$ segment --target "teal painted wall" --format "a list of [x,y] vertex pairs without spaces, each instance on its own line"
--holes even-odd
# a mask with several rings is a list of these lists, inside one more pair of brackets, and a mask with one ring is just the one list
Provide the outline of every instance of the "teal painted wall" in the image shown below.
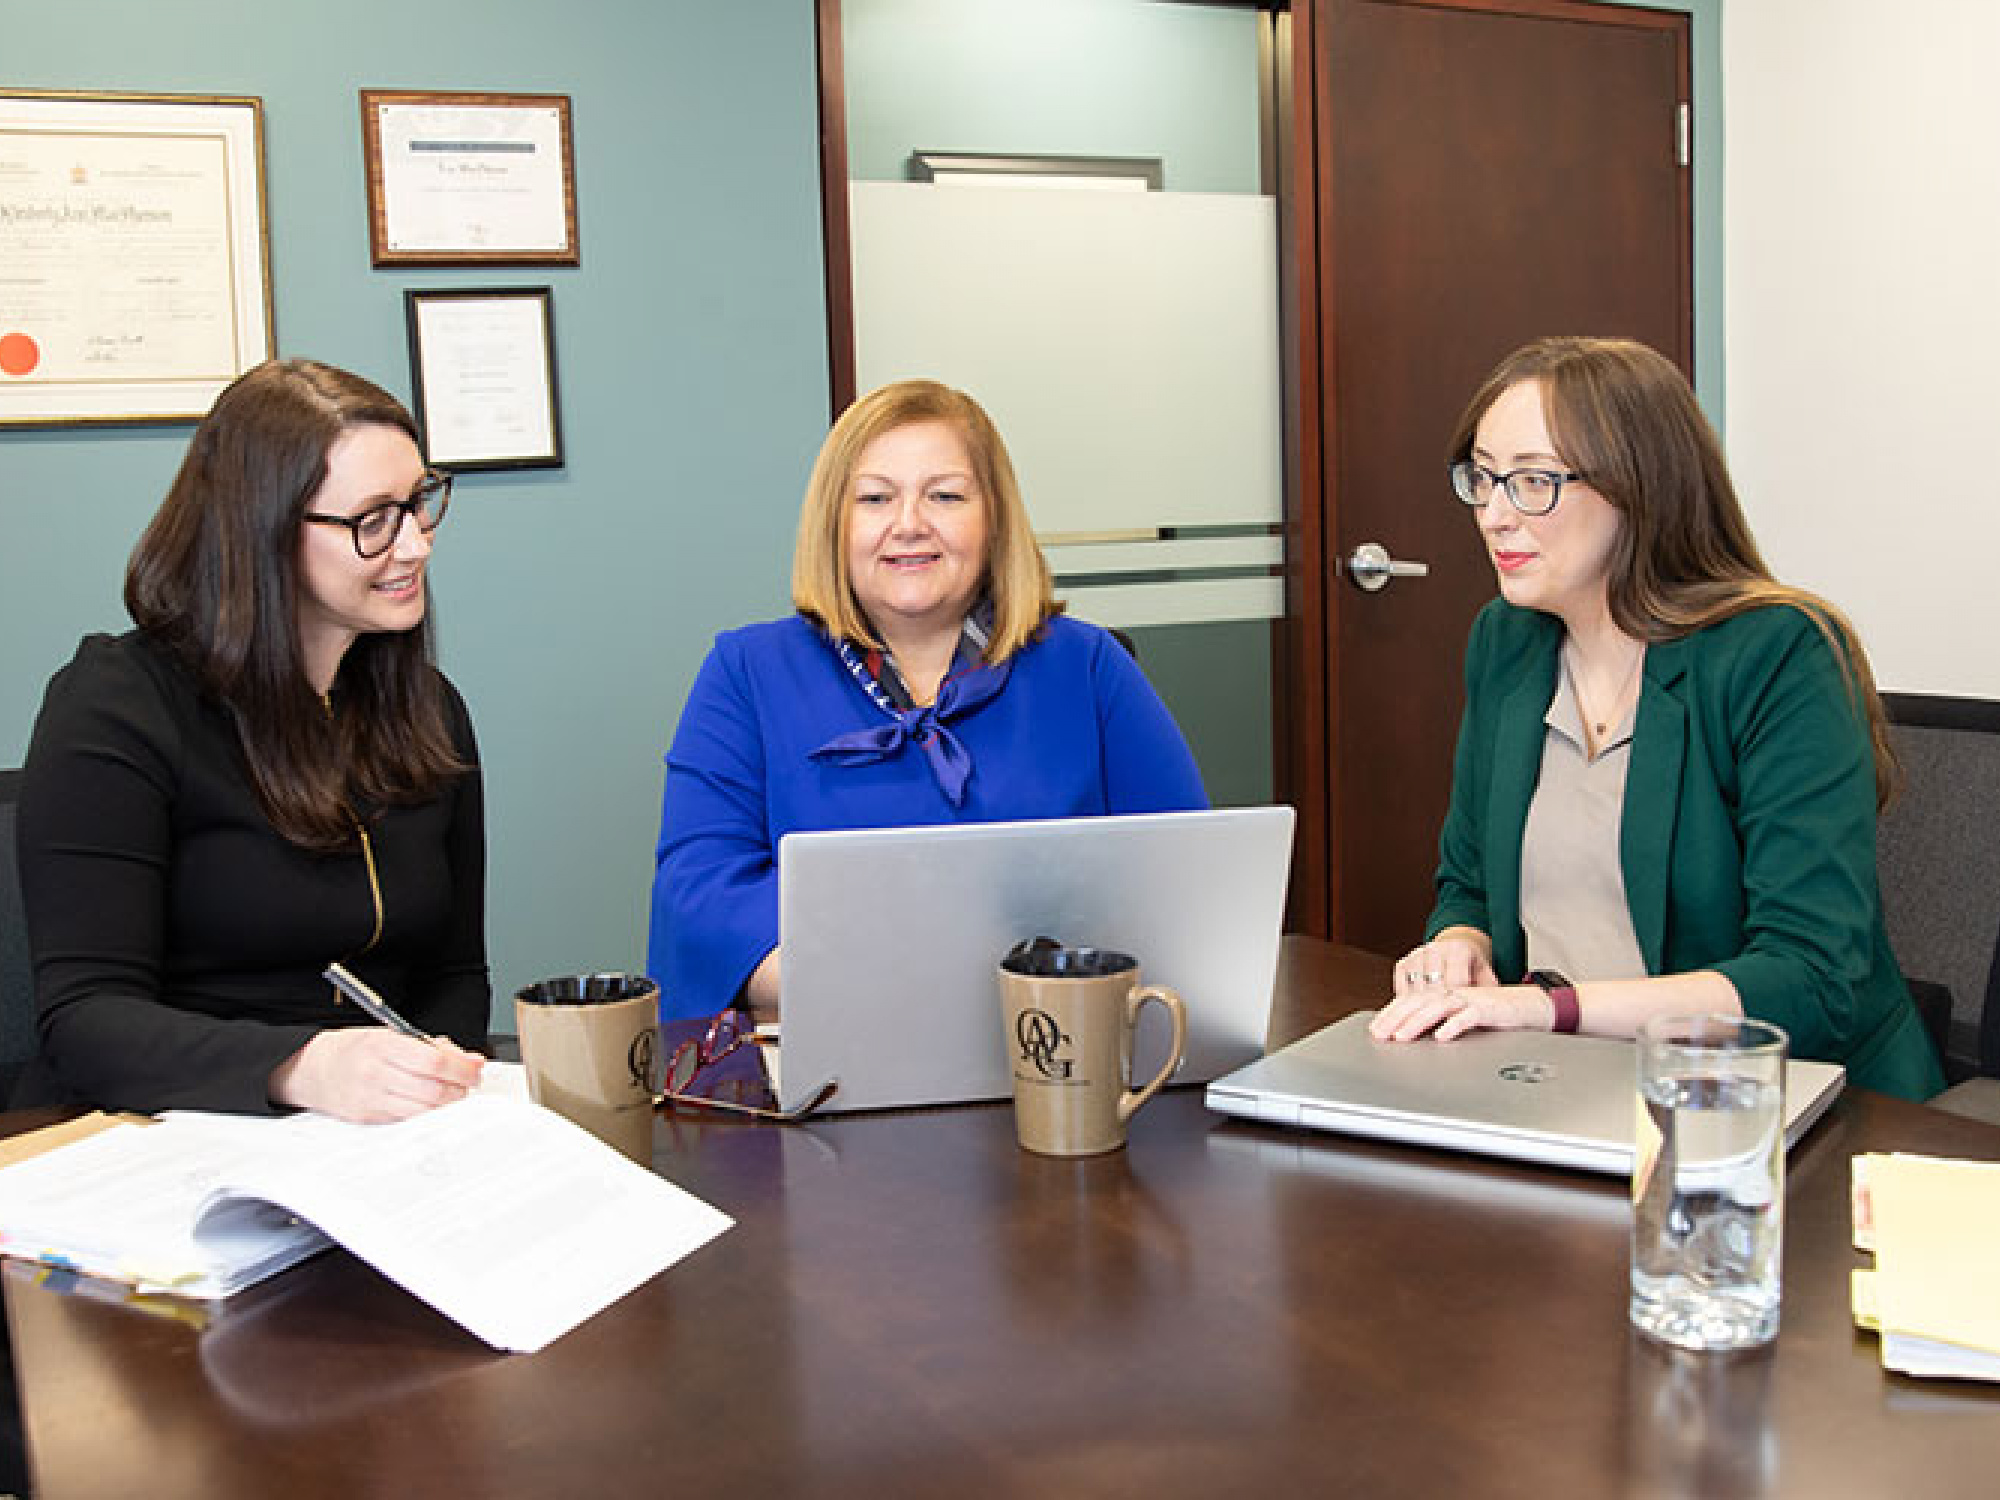
[[[828,413],[817,172],[816,66],[811,5],[802,0],[732,0],[722,5],[605,0],[555,10],[537,0],[352,0],[335,10],[253,0],[79,0],[48,7],[6,0],[0,78],[6,86],[253,94],[263,96],[277,351],[345,364],[408,397],[404,287],[552,284],[568,465],[560,470],[462,479],[433,564],[444,664],[471,702],[483,745],[489,794],[491,951],[497,994],[565,969],[641,963],[664,742],[713,631],[786,608],[787,558],[799,494]],[[582,262],[577,269],[370,270],[356,91],[366,87],[560,92],[573,97]],[[119,592],[126,554],[169,482],[191,428],[0,430],[0,764],[19,764],[44,682],[86,632],[124,628]]]

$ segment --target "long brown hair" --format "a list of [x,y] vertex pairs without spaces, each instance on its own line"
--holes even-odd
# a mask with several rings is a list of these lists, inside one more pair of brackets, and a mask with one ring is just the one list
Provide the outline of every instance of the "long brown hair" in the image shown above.
[[1453,436],[1450,457],[1455,462],[1470,457],[1478,425],[1503,392],[1524,381],[1539,384],[1547,426],[1560,458],[1624,517],[1608,566],[1607,605],[1614,624],[1642,642],[1676,639],[1754,608],[1785,604],[1803,611],[1826,637],[1866,720],[1873,746],[1878,802],[1885,805],[1896,784],[1897,768],[1869,659],[1850,621],[1828,600],[1775,579],[1760,554],[1729,475],[1721,444],[1680,370],[1656,351],[1636,341],[1553,336],[1527,344],[1504,359],[1472,398]]
[[259,802],[281,836],[307,849],[332,850],[351,844],[358,819],[379,807],[426,800],[466,767],[454,749],[441,678],[433,663],[431,614],[408,632],[362,634],[346,652],[336,684],[338,704],[321,700],[306,677],[298,631],[301,515],[326,479],[328,454],[343,432],[375,423],[419,439],[414,420],[397,399],[359,376],[314,361],[269,361],[242,375],[221,394],[197,430],[165,500],[134,549],[125,577],[125,605],[141,629],[173,650],[232,716]]
[[956,431],[967,449],[986,510],[988,545],[985,585],[996,612],[986,659],[998,663],[1026,644],[1060,606],[1054,600],[1051,573],[1034,537],[1012,463],[1001,436],[983,408],[969,395],[934,381],[910,380],[885,386],[859,399],[840,416],[823,444],[809,479],[797,533],[792,578],[794,607],[836,635],[878,648],[882,645],[853,591],[847,560],[853,478],[864,449],[883,433],[918,423],[941,421]]

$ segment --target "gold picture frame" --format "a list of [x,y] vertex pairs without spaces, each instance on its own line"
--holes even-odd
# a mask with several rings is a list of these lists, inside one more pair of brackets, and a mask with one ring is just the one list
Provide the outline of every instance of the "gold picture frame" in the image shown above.
[[228,382],[271,355],[273,340],[261,101],[258,97],[0,89],[0,266],[0,427],[199,421]]

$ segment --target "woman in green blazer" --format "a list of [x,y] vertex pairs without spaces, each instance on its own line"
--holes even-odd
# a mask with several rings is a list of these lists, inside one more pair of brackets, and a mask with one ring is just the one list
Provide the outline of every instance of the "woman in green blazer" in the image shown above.
[[1868,660],[1849,623],[1826,601],[1774,581],[1756,549],[1715,438],[1678,369],[1649,348],[1620,340],[1543,339],[1508,356],[1471,401],[1453,442],[1452,487],[1475,513],[1502,591],[1475,622],[1466,658],[1466,700],[1428,940],[1396,964],[1395,997],[1373,1022],[1380,1038],[1452,1037],[1474,1028],[1537,1027],[1631,1036],[1649,1016],[1692,1012],[1747,1014],[1783,1026],[1797,1055],[1842,1062],[1859,1085],[1921,1099],[1943,1082],[1886,937],[1875,869],[1875,816],[1894,772]]

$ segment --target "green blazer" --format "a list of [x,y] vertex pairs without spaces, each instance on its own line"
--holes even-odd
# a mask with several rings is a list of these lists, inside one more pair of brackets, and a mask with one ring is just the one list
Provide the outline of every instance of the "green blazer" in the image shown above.
[[[1870,737],[1830,643],[1805,611],[1771,605],[1648,649],[1631,747],[1620,835],[1620,859],[1629,909],[1648,975],[1714,970],[1730,978],[1747,1013],[1785,1028],[1795,1056],[1842,1062],[1859,1085],[1920,1100],[1944,1086],[1935,1054],[1912,1004],[1886,935],[1877,878],[1875,781]],[[1494,600],[1475,620],[1466,656],[1466,695],[1429,934],[1461,923],[1489,934],[1501,980],[1518,983],[1526,967],[1519,904],[1522,833],[1538,776],[1563,634],[1559,619]]]

